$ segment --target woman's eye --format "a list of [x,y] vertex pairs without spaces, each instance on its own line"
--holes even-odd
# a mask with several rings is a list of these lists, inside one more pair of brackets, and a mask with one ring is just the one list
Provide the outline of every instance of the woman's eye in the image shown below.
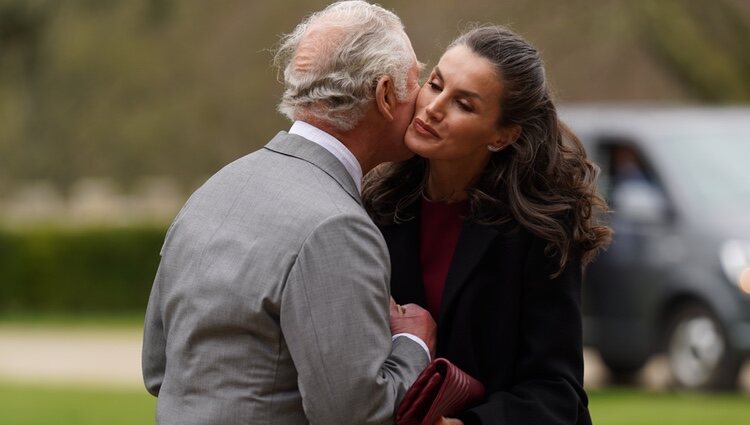
[[434,91],[441,91],[442,89],[436,82],[432,81],[428,81],[427,83],[430,88]]
[[471,112],[473,109],[470,105],[463,101],[457,101],[458,106],[463,110],[467,112]]

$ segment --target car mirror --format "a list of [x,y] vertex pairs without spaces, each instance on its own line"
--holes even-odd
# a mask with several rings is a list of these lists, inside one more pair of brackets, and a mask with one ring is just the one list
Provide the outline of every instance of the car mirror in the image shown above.
[[615,213],[624,219],[635,223],[646,224],[655,224],[663,222],[666,218],[668,213],[668,203],[663,193],[653,185],[647,182],[636,181],[638,182],[626,182],[622,183],[615,188],[612,198]]

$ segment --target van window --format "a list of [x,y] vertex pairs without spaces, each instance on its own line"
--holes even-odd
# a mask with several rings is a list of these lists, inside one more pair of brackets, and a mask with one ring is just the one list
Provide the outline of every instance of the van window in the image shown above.
[[620,221],[646,224],[651,223],[655,224],[661,223],[667,218],[668,212],[667,199],[653,169],[639,150],[634,144],[625,142],[605,141],[600,144],[599,159],[603,165],[604,185],[601,189],[611,207]]
[[713,208],[724,208],[742,212],[750,208],[750,135],[728,134],[714,134],[710,135],[695,135],[669,139],[665,140],[670,154],[665,160],[674,162],[673,168],[680,171],[680,178],[691,189],[688,194],[694,197],[698,204]]

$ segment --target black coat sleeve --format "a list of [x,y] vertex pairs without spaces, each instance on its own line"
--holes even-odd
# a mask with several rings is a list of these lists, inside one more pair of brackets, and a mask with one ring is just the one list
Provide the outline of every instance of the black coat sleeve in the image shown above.
[[587,408],[588,401],[583,385],[582,324],[580,303],[582,274],[580,256],[571,251],[571,259],[562,273],[554,279],[549,277],[557,268],[557,260],[544,255],[545,241],[534,237],[523,267],[521,284],[518,352],[512,369],[513,377],[509,388],[490,390],[485,403],[463,413],[458,417],[468,424],[473,423],[507,425],[582,425],[592,423]]

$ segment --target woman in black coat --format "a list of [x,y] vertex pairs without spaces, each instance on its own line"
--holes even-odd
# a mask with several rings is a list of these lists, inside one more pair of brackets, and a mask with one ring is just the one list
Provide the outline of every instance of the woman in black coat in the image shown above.
[[573,425],[591,423],[584,390],[580,298],[582,268],[609,240],[611,231],[597,222],[597,213],[607,209],[595,188],[596,167],[588,161],[579,141],[559,120],[547,88],[543,66],[536,50],[519,36],[500,26],[484,26],[465,33],[451,44],[419,92],[414,119],[405,136],[405,144],[418,155],[406,162],[389,164],[371,173],[365,182],[364,200],[374,220],[380,225],[390,250],[392,266],[392,295],[398,304],[417,303],[430,310],[438,324],[437,356],[447,358],[486,385],[486,401],[454,418],[443,418],[443,424]]

